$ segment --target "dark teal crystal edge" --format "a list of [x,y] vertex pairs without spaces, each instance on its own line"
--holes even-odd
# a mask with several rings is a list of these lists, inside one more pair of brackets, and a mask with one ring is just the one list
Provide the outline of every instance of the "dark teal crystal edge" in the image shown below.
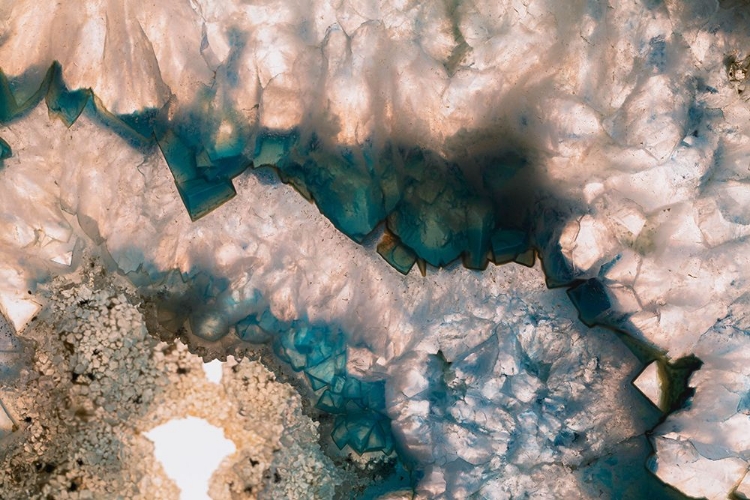
[[[90,89],[69,90],[64,83],[60,63],[53,63],[36,89],[24,88],[26,78],[9,80],[0,69],[0,126],[23,117],[44,98],[50,113],[71,127],[82,113],[103,124],[137,148],[144,150],[159,147],[171,171],[179,194],[192,221],[205,216],[237,195],[231,180],[249,168],[272,168],[279,178],[315,204],[337,229],[360,244],[383,223],[386,229],[376,251],[394,268],[406,275],[416,263],[424,275],[428,266],[444,267],[459,259],[469,269],[484,270],[490,261],[496,264],[515,262],[532,267],[536,256],[540,257],[548,287],[566,287],[584,325],[612,328],[643,363],[658,360],[670,378],[668,393],[670,412],[689,403],[688,376],[701,365],[695,357],[669,362],[662,352],[631,335],[627,317],[617,313],[603,278],[582,276],[568,264],[561,251],[558,238],[566,222],[585,212],[573,202],[563,202],[529,175],[530,163],[522,148],[508,146],[489,151],[474,168],[420,147],[372,140],[356,147],[330,145],[312,133],[304,133],[299,129],[281,131],[249,127],[230,112],[213,116],[205,108],[171,113],[172,101],[160,109],[149,109],[130,115],[111,114]],[[384,411],[383,383],[362,382],[346,374],[344,336],[325,326],[310,325],[301,320],[287,326],[263,315],[244,318],[235,325],[239,340],[253,344],[271,342],[277,357],[305,376],[318,396],[316,408],[335,417],[331,438],[340,449],[347,446],[358,453],[381,451],[388,454],[395,450],[389,420]],[[241,132],[233,144],[217,146],[213,138],[221,119],[229,119]],[[181,303],[174,309],[162,301],[160,308],[193,321],[194,306]],[[11,146],[0,137],[0,164],[12,155]],[[215,97],[213,90],[207,87],[199,98],[209,101]],[[172,324],[177,334],[182,325]]]
[[[493,200],[497,194],[481,186],[493,186],[502,195],[505,181],[524,167],[524,160],[511,151],[500,151],[494,161],[487,161],[480,187],[472,185],[458,164],[422,148],[389,143],[379,145],[369,142],[357,147],[329,146],[314,134],[303,134],[298,130],[282,131],[247,127],[229,112],[222,114],[221,119],[229,118],[240,131],[239,139],[230,145],[216,146],[213,137],[220,121],[218,116],[210,116],[203,110],[178,110],[168,119],[172,104],[130,115],[114,115],[108,111],[90,89],[69,90],[63,82],[61,66],[56,61],[49,69],[39,88],[19,104],[12,89],[22,83],[10,82],[0,70],[0,124],[8,123],[24,115],[42,99],[46,101],[49,111],[70,127],[85,110],[138,148],[159,147],[172,173],[179,193],[192,221],[203,217],[237,195],[231,180],[248,168],[273,167],[283,182],[290,184],[308,199],[315,202],[320,210],[338,229],[359,243],[380,224],[385,222],[387,232],[377,251],[398,271],[407,274],[416,262],[423,271],[426,263],[439,268],[461,258],[465,266],[472,269],[484,269],[490,261],[497,263],[513,261],[533,266],[535,242],[527,229],[528,221],[502,218]],[[2,157],[10,157],[10,147],[3,141],[0,145]],[[216,96],[207,87],[199,100],[211,100]]]

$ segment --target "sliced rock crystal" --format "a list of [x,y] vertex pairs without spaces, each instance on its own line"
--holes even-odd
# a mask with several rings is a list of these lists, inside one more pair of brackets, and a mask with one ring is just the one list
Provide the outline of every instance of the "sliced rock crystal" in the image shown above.
[[[671,498],[674,494],[657,477],[688,495],[718,498],[743,494],[748,451],[747,333],[750,113],[746,92],[750,13],[742,2],[493,2],[423,3],[305,1],[126,3],[87,0],[75,5],[0,0],[0,309],[22,336],[57,312],[39,288],[63,275],[78,284],[90,254],[103,261],[102,273],[123,275],[152,335],[169,340],[180,338],[207,360],[234,354],[260,358],[295,387],[321,428],[286,421],[291,438],[279,441],[279,464],[269,466],[261,496],[302,496],[307,481],[321,497],[413,493],[424,497]],[[9,349],[7,380],[30,373],[42,352],[19,341]],[[359,470],[349,489],[322,477],[331,470],[323,451],[345,471]],[[64,315],[72,332],[94,314],[82,304],[83,318]],[[300,445],[299,436],[319,433],[323,450]],[[11,416],[24,396],[0,396]],[[27,463],[27,480],[55,472]],[[236,469],[253,478],[253,456]],[[88,367],[72,365],[76,388]],[[243,494],[237,483],[217,494]],[[140,359],[130,340],[123,350]],[[655,453],[645,470],[649,445]]]

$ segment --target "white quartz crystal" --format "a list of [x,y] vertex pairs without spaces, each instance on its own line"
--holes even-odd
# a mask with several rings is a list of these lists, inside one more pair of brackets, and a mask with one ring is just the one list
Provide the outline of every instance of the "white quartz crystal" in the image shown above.
[[[233,1],[185,0],[166,2],[85,0],[76,3],[0,0],[0,69],[27,95],[54,60],[60,61],[68,88],[92,88],[103,110],[124,115],[168,105],[170,113],[195,109],[219,123],[209,132],[217,147],[231,149],[246,127],[313,130],[323,139],[345,147],[394,138],[449,156],[472,153],[482,137],[530,150],[540,183],[579,211],[555,237],[576,279],[598,278],[608,291],[617,327],[671,361],[693,354],[704,363],[689,381],[696,395],[654,430],[652,472],[688,495],[725,499],[744,479],[750,457],[750,325],[748,321],[750,282],[750,108],[746,84],[750,13],[744,2],[683,0],[647,2],[477,0],[453,3],[387,1]],[[601,494],[584,479],[586,470],[623,443],[642,437],[656,421],[648,404],[631,384],[642,367],[611,331],[585,329],[563,291],[545,289],[541,268],[491,267],[482,273],[455,267],[400,276],[371,247],[356,245],[289,187],[252,172],[234,179],[238,197],[205,217],[191,223],[161,153],[136,149],[86,112],[70,129],[40,106],[0,129],[14,153],[0,165],[0,310],[21,333],[44,305],[36,293],[38,284],[81,268],[83,249],[97,249],[124,273],[155,280],[176,268],[189,280],[201,271],[226,282],[212,324],[224,329],[252,313],[270,312],[276,319],[335,325],[347,333],[349,370],[365,380],[386,380],[386,405],[397,441],[425,473],[416,488],[423,496],[581,498]],[[635,386],[658,406],[662,389],[653,363],[636,379]]]
[[642,392],[655,406],[660,408],[662,407],[663,387],[662,388],[663,383],[660,376],[658,363],[654,361],[655,362],[650,363],[633,382],[636,388]]

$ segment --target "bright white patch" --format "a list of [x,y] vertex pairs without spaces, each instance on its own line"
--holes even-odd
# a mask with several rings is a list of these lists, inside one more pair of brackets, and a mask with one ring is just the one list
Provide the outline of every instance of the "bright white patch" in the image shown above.
[[209,424],[204,420],[193,417],[172,420],[161,426],[155,428],[144,435],[155,444],[155,457],[161,462],[167,475],[177,484],[181,491],[180,500],[199,500],[208,499],[208,489],[209,479],[224,458],[236,451],[235,444],[226,439],[222,430]]
[[660,407],[660,404],[663,390],[657,362],[653,362],[647,366],[635,380],[633,383],[655,406]]
[[30,300],[20,298],[20,294],[4,294],[0,291],[0,303],[3,306],[8,317],[17,331],[22,330],[40,310],[39,304]]
[[72,262],[72,257],[73,253],[71,252],[67,252],[60,255],[56,256],[51,259],[52,261],[66,266],[70,266]]
[[220,384],[222,377],[222,369],[223,363],[218,360],[214,360],[207,363],[203,363],[202,367],[205,373],[207,379],[216,384]]

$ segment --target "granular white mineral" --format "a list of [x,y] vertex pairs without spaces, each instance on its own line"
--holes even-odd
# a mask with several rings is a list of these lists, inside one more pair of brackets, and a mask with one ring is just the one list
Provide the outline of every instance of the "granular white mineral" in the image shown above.
[[[201,359],[189,353],[182,343],[166,344],[148,336],[137,298],[124,282],[107,278],[97,266],[84,275],[54,280],[38,290],[37,299],[45,303],[44,313],[30,323],[24,332],[23,342],[34,345],[33,354],[19,377],[4,383],[0,394],[17,431],[1,440],[0,499],[178,499],[179,491],[154,454],[154,444],[145,437],[161,426],[188,415],[199,418],[220,429],[237,450],[224,459],[215,471],[209,469],[211,499],[257,498],[326,498],[344,478],[317,446],[317,426],[302,414],[300,398],[290,386],[282,383],[256,362],[224,363],[222,381],[218,385],[206,379]],[[305,464],[314,474],[298,475],[289,469],[293,460]],[[281,440],[293,443],[298,454],[293,457],[281,449]],[[275,473],[281,479],[273,483]]]

